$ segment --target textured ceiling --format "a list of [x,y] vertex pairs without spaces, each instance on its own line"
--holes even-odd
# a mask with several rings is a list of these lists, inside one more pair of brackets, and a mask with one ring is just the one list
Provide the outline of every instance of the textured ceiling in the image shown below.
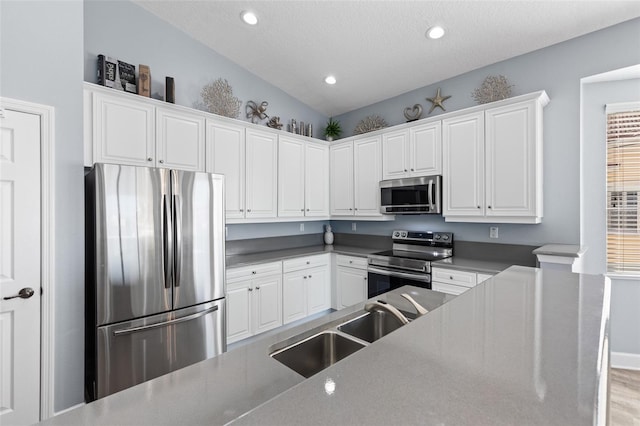
[[[140,0],[136,3],[224,56],[325,115],[337,115],[503,60],[554,44],[640,16],[640,1],[562,1],[484,1],[480,0],[444,1],[364,1],[299,0],[281,1],[195,1],[179,0],[148,1]],[[250,28],[239,19],[242,10],[252,10],[260,17],[259,25]],[[447,31],[441,40],[429,40],[423,35],[432,25],[442,25]],[[333,86],[326,85],[323,80],[327,74],[334,74],[339,81]]]

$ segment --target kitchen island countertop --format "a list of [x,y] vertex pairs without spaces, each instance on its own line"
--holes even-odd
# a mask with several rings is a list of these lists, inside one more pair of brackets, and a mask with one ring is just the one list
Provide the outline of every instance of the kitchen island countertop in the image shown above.
[[386,300],[404,310],[410,310],[398,294],[409,291],[430,312],[306,380],[268,356],[275,345],[296,335],[307,336],[344,318],[357,316],[363,305],[359,304],[283,331],[267,332],[264,337],[219,356],[136,386],[48,420],[48,425],[177,424],[335,424],[508,425],[515,424],[605,424],[608,373],[608,347],[609,281],[606,277],[514,266],[455,298],[438,292],[407,286],[383,295]]

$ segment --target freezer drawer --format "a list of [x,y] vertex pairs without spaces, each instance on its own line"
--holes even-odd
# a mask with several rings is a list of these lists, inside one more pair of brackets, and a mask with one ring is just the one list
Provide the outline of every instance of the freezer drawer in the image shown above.
[[225,301],[222,299],[168,313],[97,328],[95,378],[92,383],[87,383],[88,390],[88,400],[102,397],[195,363],[218,355],[226,351],[225,320]]

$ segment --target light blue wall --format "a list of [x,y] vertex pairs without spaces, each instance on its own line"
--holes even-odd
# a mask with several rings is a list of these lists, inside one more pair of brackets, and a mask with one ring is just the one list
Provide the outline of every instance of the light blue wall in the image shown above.
[[81,0],[56,1],[4,1],[0,2],[0,96],[48,105],[55,107],[55,192],[55,271],[56,291],[55,296],[54,367],[55,396],[54,409],[58,411],[83,401],[84,327],[84,234],[83,151],[82,134],[83,4]]
[[[284,236],[312,234],[323,233],[325,225],[329,224],[329,221],[311,221],[307,222],[296,222],[276,223],[254,224],[247,225],[239,224],[227,224],[227,241],[236,240]],[[299,230],[302,224],[304,227],[304,231]]]
[[[631,79],[583,84],[582,97],[582,200],[581,243],[588,248],[583,261],[583,272],[595,274],[606,274],[606,119],[605,104],[640,101],[640,79]],[[612,282],[611,307],[611,351],[616,352],[640,355],[640,279],[621,279],[613,277]]]
[[97,55],[102,54],[123,60],[136,66],[144,64],[149,66],[152,78],[152,97],[164,99],[166,76],[174,77],[176,90],[176,104],[191,107],[202,101],[200,93],[205,85],[219,78],[226,79],[232,88],[234,95],[242,101],[239,119],[247,121],[245,114],[246,101],[252,100],[258,103],[265,100],[269,102],[267,114],[280,117],[282,123],[288,123],[293,118],[313,125],[316,138],[324,127],[327,117],[292,97],[183,33],[137,5],[127,1],[85,0],[84,62],[84,79],[88,82],[97,83]]
[[[514,84],[513,94],[518,95],[545,89],[552,100],[544,111],[544,219],[539,225],[499,225],[499,240],[489,239],[489,224],[468,224],[446,223],[440,218],[421,216],[402,219],[392,223],[357,223],[358,232],[387,235],[392,228],[427,229],[452,231],[459,240],[525,244],[563,243],[574,244],[580,242],[580,175],[579,171],[580,137],[580,78],[640,63],[640,19],[635,19],[594,33],[482,68],[337,117],[349,134],[358,122],[367,115],[377,114],[385,118],[391,126],[404,122],[403,109],[420,102],[427,112],[430,105],[424,98],[433,96],[439,86],[443,95],[453,96],[443,103],[448,112],[476,105],[470,93],[489,75],[503,74]],[[351,223],[332,223],[336,232],[351,232]],[[440,115],[441,111],[437,108],[431,116]]]

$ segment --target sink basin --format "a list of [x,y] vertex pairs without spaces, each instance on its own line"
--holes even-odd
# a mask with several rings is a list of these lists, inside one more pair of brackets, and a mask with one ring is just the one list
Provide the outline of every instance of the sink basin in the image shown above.
[[324,331],[271,354],[273,358],[307,378],[310,377],[364,347],[364,345],[356,341],[332,331]]
[[390,333],[399,328],[403,325],[396,317],[389,313],[384,311],[373,311],[352,320],[339,326],[338,330],[371,343]]

